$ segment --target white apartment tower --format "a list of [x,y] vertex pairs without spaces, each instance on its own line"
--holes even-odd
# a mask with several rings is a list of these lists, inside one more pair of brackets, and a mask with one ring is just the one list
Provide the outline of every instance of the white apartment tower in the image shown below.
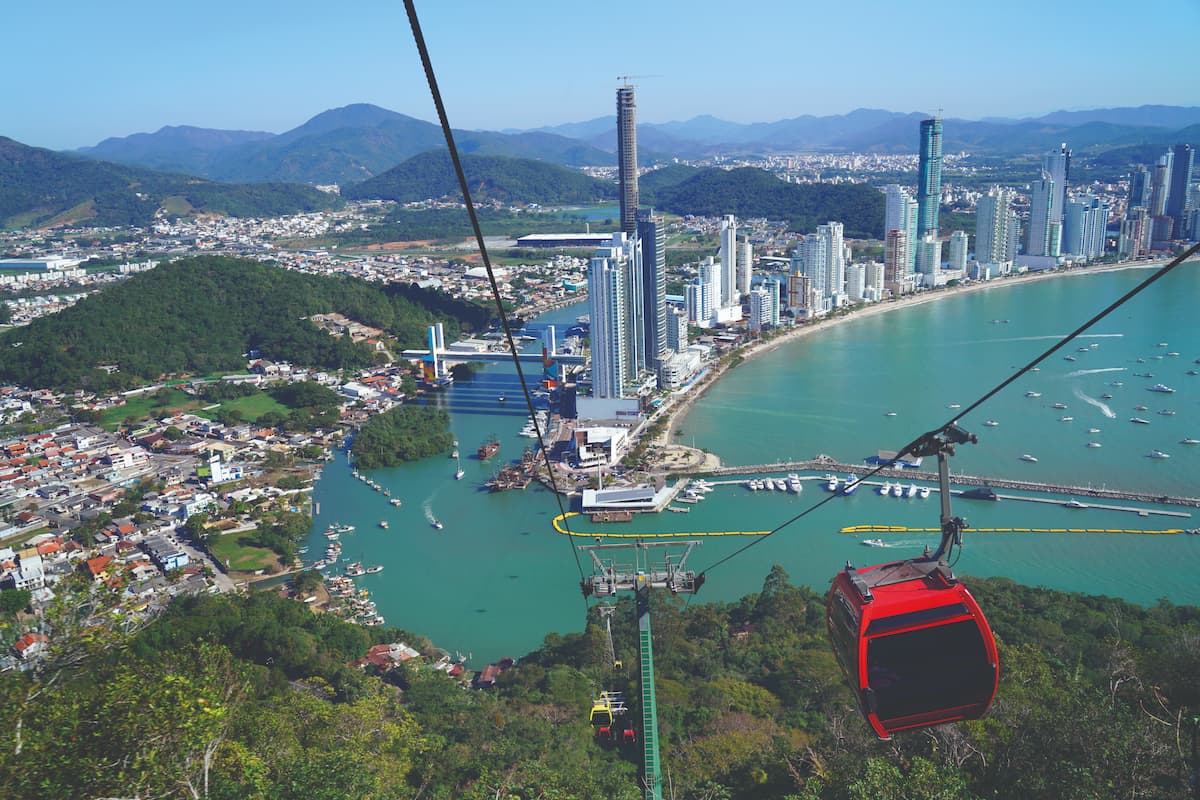
[[817,227],[817,235],[825,240],[827,265],[823,290],[826,296],[830,299],[831,307],[835,308],[844,303],[845,261],[845,249],[843,239],[843,225],[839,222],[831,221]]
[[952,270],[966,270],[968,251],[968,235],[963,231],[954,231],[949,238],[948,268]]
[[719,259],[721,267],[721,273],[719,281],[719,292],[715,305],[722,308],[740,303],[737,276],[737,225],[736,218],[732,215],[726,215],[721,222]]
[[975,251],[975,260],[983,264],[998,264],[1015,260],[1016,254],[1014,245],[1016,238],[1016,218],[1012,208],[1015,193],[1011,190],[993,186],[978,202],[977,209]]
[[752,246],[748,238],[744,237],[739,243],[739,250],[737,260],[737,287],[739,292],[744,295],[750,292],[752,284],[752,267],[753,263],[752,252]]
[[589,302],[592,367],[593,395],[598,398],[622,398],[623,385],[633,374],[633,354],[629,351],[630,327],[628,276],[630,272],[624,233],[618,233],[613,235],[613,246],[598,248],[594,253],[589,265]]
[[[900,230],[905,232],[907,242],[914,245],[917,241],[918,203],[904,187],[893,184],[886,187],[885,216],[884,234],[892,230]],[[915,247],[909,247],[906,256],[905,273],[910,274],[915,271]]]

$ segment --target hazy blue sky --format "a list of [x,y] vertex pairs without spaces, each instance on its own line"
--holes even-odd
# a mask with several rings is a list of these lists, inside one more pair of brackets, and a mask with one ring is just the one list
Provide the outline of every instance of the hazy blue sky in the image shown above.
[[[617,75],[638,74],[640,120],[659,123],[707,114],[738,122],[768,121],[808,114],[844,113],[858,107],[930,112],[942,107],[946,117],[1017,116],[1058,110],[1144,104],[1200,105],[1194,54],[1183,58],[1200,26],[1200,0],[1069,0],[971,0],[799,2],[795,0],[749,0],[745,2],[614,0],[610,2],[418,0],[418,8],[452,122],[458,128],[529,128],[612,115]],[[70,148],[170,125],[282,132],[329,108],[365,101],[430,121],[435,116],[400,0],[206,0],[199,2],[60,0],[8,3],[4,13],[6,78],[0,91],[0,134],[37,147]]]

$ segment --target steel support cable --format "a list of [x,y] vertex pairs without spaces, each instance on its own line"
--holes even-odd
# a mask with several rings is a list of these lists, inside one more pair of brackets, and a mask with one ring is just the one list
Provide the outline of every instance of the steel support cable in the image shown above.
[[[919,446],[949,429],[961,419],[1017,380],[1051,355],[1068,344],[1093,325],[1110,314],[1200,251],[1200,243],[1195,243],[1143,281],[1015,372],[1002,382],[973,402],[943,425],[917,437],[896,453],[892,460],[875,468],[854,481],[852,485],[857,485],[893,465],[907,454],[914,453]],[[702,575],[723,564],[840,496],[834,493],[788,519],[774,528],[715,562],[700,573]]]
[[[516,369],[527,408],[533,421],[553,492],[565,525],[570,525],[565,520],[566,513],[541,427],[537,423],[537,417],[508,319],[504,309],[497,282],[487,249],[445,108],[424,37],[420,25],[413,0],[404,0],[405,8],[438,116],[441,128],[464,200],[474,234],[486,272],[493,297],[509,349]],[[578,553],[569,536],[568,540],[582,583],[585,579]]]

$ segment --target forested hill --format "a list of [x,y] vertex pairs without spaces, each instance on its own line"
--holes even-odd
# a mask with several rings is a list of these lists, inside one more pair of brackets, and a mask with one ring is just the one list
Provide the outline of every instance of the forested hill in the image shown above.
[[[526,203],[586,203],[617,197],[617,188],[614,183],[597,180],[572,169],[529,159],[466,154],[461,158],[474,201],[491,200]],[[448,154],[444,151],[432,151],[420,154],[373,178],[344,188],[342,195],[349,199],[380,199],[409,202],[446,197],[461,198],[460,187]]]
[[787,221],[792,230],[803,233],[813,232],[817,225],[833,220],[843,222],[846,237],[882,239],[885,201],[882,193],[867,184],[787,184],[766,171],[754,168],[727,170],[709,168],[690,173],[685,170],[674,170],[668,175],[649,181],[640,203],[673,213],[712,216],[731,214],[745,218],[761,217]]
[[[55,626],[49,658],[37,673],[0,672],[0,785],[14,798],[115,797],[310,800],[354,798],[640,798],[641,727],[634,609],[623,597],[613,618],[617,655],[626,666],[614,674],[606,656],[603,627],[594,613],[586,633],[554,634],[486,691],[469,690],[441,672],[409,662],[382,680],[352,665],[373,643],[405,641],[430,654],[429,643],[401,630],[358,627],[266,591],[245,596],[203,596],[176,600],[162,617],[133,636],[93,624],[73,637],[66,612]],[[654,598],[656,682],[665,797],[717,800],[1091,800],[1096,797],[1177,800],[1189,796],[1190,720],[1200,708],[1200,609],[1161,603],[1147,610],[1118,600],[1026,588],[1005,580],[969,580],[997,633],[1002,671],[997,700],[984,720],[898,734],[892,742],[876,742],[855,709],[827,642],[822,596],[794,585],[775,567],[759,592],[732,603],[684,603],[677,597]],[[587,718],[592,699],[602,690],[623,691],[639,741],[629,745],[597,743]],[[0,604],[0,632],[13,630],[11,612]],[[74,590],[66,579],[55,592],[70,601]],[[409,609],[409,625],[418,624],[420,609]]]
[[[246,352],[257,349],[264,358],[329,369],[360,366],[371,362],[369,349],[320,330],[305,318],[317,313],[337,312],[394,336],[401,347],[420,346],[429,323],[444,321],[451,337],[463,326],[474,329],[487,323],[487,311],[472,304],[397,287],[391,290],[355,279],[308,275],[246,260],[217,257],[197,257],[173,262],[125,280],[59,313],[37,319],[28,326],[7,331],[0,338],[0,381],[33,387],[78,388],[127,388],[173,374],[244,370]],[[114,364],[120,369],[111,375],[96,367]]]
[[274,216],[327,209],[340,204],[339,199],[308,186],[287,183],[227,184],[99,161],[27,146],[0,136],[0,228],[65,225],[83,223],[108,226],[147,225],[161,208],[169,215],[212,214],[235,216]]

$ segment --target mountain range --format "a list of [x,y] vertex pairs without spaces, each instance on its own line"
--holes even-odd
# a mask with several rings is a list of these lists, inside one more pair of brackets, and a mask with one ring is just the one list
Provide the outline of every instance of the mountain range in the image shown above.
[[[214,180],[246,182],[280,181],[351,184],[375,177],[422,152],[445,148],[440,126],[369,104],[355,104],[322,112],[296,128],[277,135],[250,131],[227,131],[190,127],[167,127],[155,132],[108,139],[76,153],[128,165],[192,174]],[[846,114],[820,116],[806,115],[770,122],[742,124],[703,114],[688,120],[638,126],[640,162],[647,165],[677,158],[807,152],[915,153],[918,123],[928,114],[859,108]],[[944,122],[943,151],[999,155],[1040,152],[1065,141],[1079,154],[1106,148],[1200,140],[1200,106],[1146,106],[1057,112],[1031,118],[970,120],[948,118]],[[533,159],[568,167],[615,165],[615,119],[607,117],[527,130],[455,131],[456,143],[462,153]]]
[[223,183],[92,159],[25,145],[0,136],[0,228],[67,225],[84,222],[99,226],[146,225],[162,210],[182,216],[205,213],[239,216],[274,216],[327,209],[341,204],[341,199],[303,184],[266,182],[246,184]]

